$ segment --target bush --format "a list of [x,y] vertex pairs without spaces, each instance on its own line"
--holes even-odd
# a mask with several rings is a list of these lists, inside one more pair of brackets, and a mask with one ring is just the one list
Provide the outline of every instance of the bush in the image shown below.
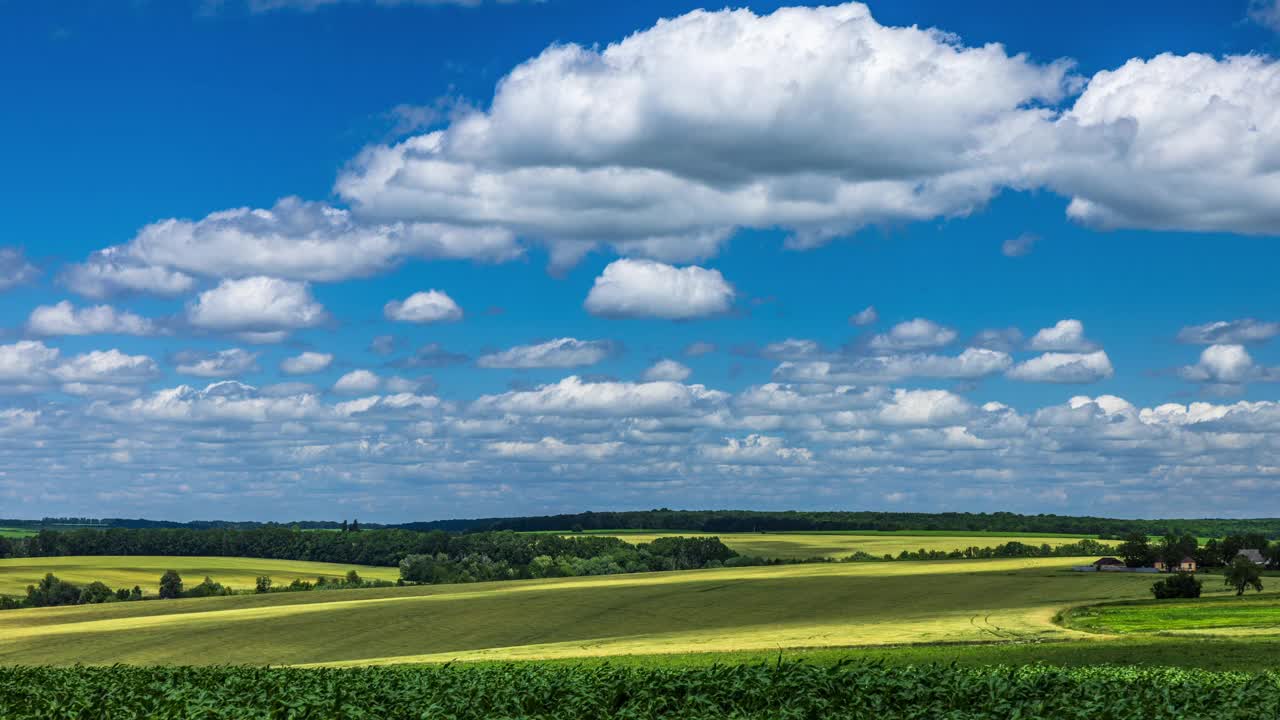
[[1154,583],[1151,590],[1156,599],[1197,598],[1201,596],[1202,583],[1190,573],[1180,572],[1170,577]]
[[167,570],[161,577],[159,585],[159,597],[162,599],[175,599],[181,597],[183,592],[183,583],[180,574],[174,570]]

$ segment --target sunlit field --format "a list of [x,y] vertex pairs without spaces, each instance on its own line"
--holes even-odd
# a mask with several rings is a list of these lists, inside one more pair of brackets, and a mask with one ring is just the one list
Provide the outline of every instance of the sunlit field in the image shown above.
[[[969,547],[990,547],[1015,541],[1036,546],[1047,544],[1054,547],[1079,541],[1088,536],[1056,535],[949,534],[847,533],[762,533],[622,532],[618,533],[601,532],[593,534],[612,535],[633,544],[647,543],[664,536],[715,536],[739,554],[771,558],[793,559],[815,557],[844,557],[860,551],[879,556],[886,554],[896,555],[903,551],[944,551],[963,550]],[[1111,544],[1115,541],[1101,541]]]
[[1096,636],[1054,624],[1055,614],[1072,605],[1145,597],[1149,576],[1070,573],[1071,558],[796,565],[473,584],[275,594],[7,611],[0,614],[0,663],[147,663],[352,664],[532,659],[645,654],[758,651],[788,648],[1090,639]]
[[112,588],[140,586],[145,594],[155,594],[160,576],[168,569],[178,570],[185,582],[195,585],[207,576],[227,587],[235,589],[253,588],[258,576],[270,576],[276,585],[289,584],[294,578],[313,581],[318,577],[333,579],[344,577],[348,571],[354,569],[366,580],[395,580],[399,576],[396,568],[285,560],[225,557],[113,556],[73,556],[0,559],[0,594],[22,595],[28,585],[36,583],[48,573],[52,573],[62,580],[79,584],[101,581]]

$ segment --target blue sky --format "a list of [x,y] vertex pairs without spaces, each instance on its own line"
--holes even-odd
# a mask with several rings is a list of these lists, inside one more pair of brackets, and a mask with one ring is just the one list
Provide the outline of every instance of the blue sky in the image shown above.
[[356,0],[0,3],[0,130],[6,138],[5,229],[0,235],[0,515],[409,519],[657,507],[950,509],[1138,515],[1270,515],[1280,475],[1280,323],[1274,280],[1280,224],[1280,8],[1263,2],[1016,5],[1001,3],[746,4],[733,11],[686,2],[375,2]]

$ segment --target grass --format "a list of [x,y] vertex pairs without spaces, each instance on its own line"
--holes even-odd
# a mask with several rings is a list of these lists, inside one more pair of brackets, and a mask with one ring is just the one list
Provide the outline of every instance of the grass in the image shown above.
[[600,532],[595,534],[612,535],[633,544],[646,543],[663,536],[716,536],[732,549],[741,554],[772,558],[793,559],[813,557],[841,557],[850,555],[860,550],[878,556],[886,554],[896,555],[903,551],[932,550],[948,551],[965,549],[972,546],[985,547],[1016,541],[1031,545],[1047,544],[1055,546],[1076,542],[1086,536],[1071,536],[981,534],[969,535],[917,533],[910,534],[888,533],[810,533],[806,532],[786,533],[707,533],[685,532]]
[[0,527],[0,537],[17,538],[30,537],[36,535],[38,532],[29,529],[21,528]]
[[1276,634],[1280,638],[1280,594],[1251,594],[1244,596],[1213,597],[1190,600],[1135,601],[1076,608],[1065,614],[1064,621],[1070,627],[1090,632],[1121,634],[1148,633],[1176,634],[1187,633],[1215,633],[1226,631],[1232,634]]
[[1092,638],[1088,633],[1054,624],[1054,617],[1063,607],[1140,597],[1148,592],[1150,577],[1068,572],[1072,559],[1056,558],[777,566],[511,582],[279,594],[8,611],[0,613],[0,663],[102,664],[123,663],[378,664],[442,662],[452,660],[507,660],[721,652],[771,653],[783,648],[882,646],[911,643],[1034,642]]
[[154,593],[161,575],[168,569],[177,570],[188,584],[195,584],[208,576],[230,588],[253,588],[257,576],[270,576],[276,584],[287,584],[296,578],[312,580],[319,576],[341,578],[351,569],[356,569],[363,578],[395,580],[398,576],[398,568],[357,566],[314,562],[224,557],[112,556],[72,556],[66,557],[17,558],[0,560],[0,594],[23,595],[28,585],[36,583],[47,573],[51,572],[63,580],[79,584],[101,581],[113,588],[139,586],[147,593]]

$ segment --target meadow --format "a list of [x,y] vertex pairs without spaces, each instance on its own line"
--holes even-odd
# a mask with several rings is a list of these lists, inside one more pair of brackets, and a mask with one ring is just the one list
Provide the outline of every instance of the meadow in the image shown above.
[[0,527],[0,537],[17,538],[33,536],[37,534],[35,531],[23,528]]
[[1212,597],[1188,600],[1142,601],[1104,604],[1073,609],[1063,617],[1068,626],[1090,632],[1128,634],[1136,633],[1185,634],[1280,635],[1280,595],[1272,593],[1251,594],[1243,596]]
[[810,564],[485,583],[239,596],[5,611],[0,614],[0,663],[103,664],[117,663],[380,664],[593,657],[617,655],[761,651],[795,648],[1089,639],[1097,636],[1054,623],[1055,614],[1071,606],[1145,597],[1150,577],[1069,572],[1070,558],[924,562]]
[[[768,558],[797,559],[816,557],[841,558],[860,551],[877,556],[888,554],[896,556],[903,551],[944,551],[963,550],[969,547],[989,547],[1014,542],[1037,546],[1047,544],[1053,547],[1076,542],[1089,536],[1050,534],[982,534],[871,532],[706,533],[690,532],[617,532],[601,531],[592,534],[613,536],[633,544],[649,543],[660,537],[684,537],[711,536],[718,537],[730,548],[741,554]],[[1100,541],[1111,545],[1117,541]]]
[[0,594],[19,596],[24,594],[27,586],[38,582],[47,573],[53,573],[60,579],[78,584],[100,581],[112,588],[140,586],[145,594],[155,594],[160,576],[168,569],[177,570],[188,584],[197,584],[207,575],[227,587],[235,589],[252,589],[258,576],[270,576],[277,585],[287,584],[296,578],[313,581],[318,577],[338,580],[353,568],[366,580],[396,580],[399,576],[396,568],[299,561],[225,557],[145,556],[73,556],[0,559]]

